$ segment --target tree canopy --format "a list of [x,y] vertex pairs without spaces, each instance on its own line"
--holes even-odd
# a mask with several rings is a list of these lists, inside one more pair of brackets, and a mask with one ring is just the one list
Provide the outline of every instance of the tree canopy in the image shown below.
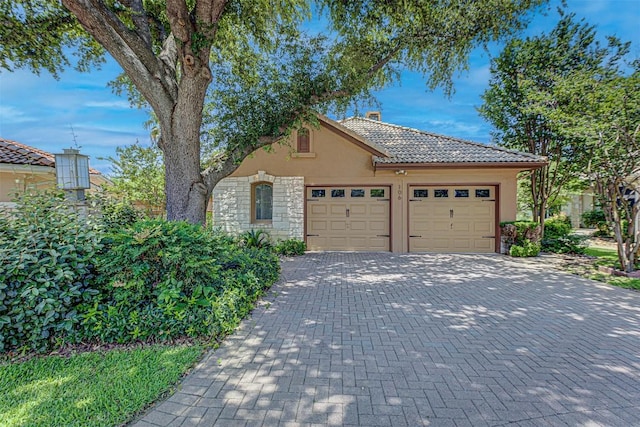
[[[401,69],[421,71],[429,88],[441,86],[450,91],[453,72],[466,68],[469,54],[473,48],[516,32],[526,24],[528,12],[543,4],[546,0],[505,0],[489,2],[462,0],[439,2],[396,0],[311,1],[299,0],[49,0],[0,0],[0,66],[6,69],[27,67],[36,72],[46,70],[57,76],[72,62],[69,55],[77,55],[76,66],[84,70],[99,63],[105,50],[120,64],[126,75],[119,85],[136,89],[131,98],[148,104],[157,118],[160,131],[159,145],[164,155],[168,218],[204,223],[206,202],[216,182],[233,172],[249,153],[282,139],[303,122],[314,122],[316,110],[340,109],[399,79]],[[314,13],[325,17],[327,30],[320,35],[305,31],[305,24]],[[210,146],[217,147],[213,155],[206,155]]]
[[499,56],[492,61],[490,86],[483,94],[484,103],[479,109],[480,114],[495,127],[494,137],[499,145],[548,157],[549,165],[528,173],[528,185],[531,195],[533,218],[543,226],[547,209],[559,196],[563,188],[581,177],[587,158],[574,133],[565,132],[564,123],[556,115],[566,101],[558,92],[560,83],[577,72],[595,75],[612,68],[614,63],[628,51],[628,45],[612,37],[605,46],[597,40],[595,27],[583,21],[576,22],[575,15],[563,15],[553,30],[549,33],[523,39],[516,38],[510,41]]

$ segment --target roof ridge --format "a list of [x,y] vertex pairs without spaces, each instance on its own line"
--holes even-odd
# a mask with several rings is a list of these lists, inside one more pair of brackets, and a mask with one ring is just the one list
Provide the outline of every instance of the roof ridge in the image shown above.
[[348,120],[362,120],[369,123],[381,125],[413,132],[429,136],[437,137],[484,148],[488,148],[497,151],[520,155],[534,159],[538,159],[543,156],[536,155],[531,153],[523,152],[516,150],[502,147],[492,144],[491,145],[465,139],[423,130],[381,121],[369,119],[364,117],[353,116],[339,121],[341,123]]

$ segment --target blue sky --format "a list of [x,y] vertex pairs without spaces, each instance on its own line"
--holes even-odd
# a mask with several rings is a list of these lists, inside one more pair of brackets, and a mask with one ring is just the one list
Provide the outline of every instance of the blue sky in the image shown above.
[[[130,108],[126,98],[115,96],[106,84],[120,73],[119,65],[110,59],[101,69],[87,73],[65,72],[58,82],[46,73],[37,76],[24,69],[13,72],[0,71],[0,137],[13,140],[51,152],[61,152],[63,148],[79,145],[82,152],[90,156],[91,166],[105,173],[110,171],[109,162],[99,158],[114,156],[116,147],[133,144],[137,140],[145,144],[149,142],[149,134],[142,124],[148,119],[145,112]],[[490,142],[491,127],[477,114],[476,109],[482,102],[480,96],[487,87],[490,75],[489,69],[490,55],[498,56],[501,46],[496,44],[488,52],[476,48],[470,59],[468,72],[461,73],[455,80],[455,94],[449,99],[441,91],[427,92],[422,76],[412,73],[404,73],[401,83],[377,93],[377,99],[381,102],[382,121],[485,143]],[[567,0],[567,10],[595,26],[599,36],[616,35],[625,41],[632,41],[632,55],[640,58],[640,0]],[[559,2],[552,1],[547,16],[536,15],[525,34],[537,34],[548,31],[559,21],[555,9]]]

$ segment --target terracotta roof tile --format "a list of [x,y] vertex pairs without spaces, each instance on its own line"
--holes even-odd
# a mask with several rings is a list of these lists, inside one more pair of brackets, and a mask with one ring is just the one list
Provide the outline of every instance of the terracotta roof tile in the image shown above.
[[520,163],[543,162],[547,161],[544,157],[455,138],[363,118],[355,117],[339,121],[340,124],[367,139],[384,147],[390,153],[390,157],[374,157],[377,164],[411,163]]
[[[0,163],[8,164],[42,166],[51,167],[55,167],[55,156],[51,153],[10,140],[0,138]],[[90,167],[90,174],[100,174],[100,172]]]

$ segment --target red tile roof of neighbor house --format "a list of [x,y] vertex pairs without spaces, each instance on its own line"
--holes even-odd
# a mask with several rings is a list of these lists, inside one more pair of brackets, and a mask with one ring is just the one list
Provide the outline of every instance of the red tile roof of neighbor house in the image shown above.
[[[42,166],[55,168],[55,156],[51,153],[10,140],[0,138],[0,163],[8,164]],[[100,174],[100,172],[90,167],[90,174]]]

